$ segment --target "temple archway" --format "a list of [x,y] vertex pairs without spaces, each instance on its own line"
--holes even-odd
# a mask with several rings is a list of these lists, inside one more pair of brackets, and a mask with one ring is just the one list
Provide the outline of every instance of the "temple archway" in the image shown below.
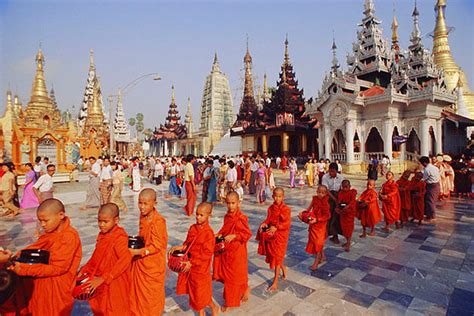
[[297,156],[301,154],[300,149],[300,136],[298,135],[290,135],[289,140],[289,152],[290,156]]
[[406,148],[407,152],[412,153],[419,154],[421,149],[421,143],[419,138],[415,130],[413,129],[412,129],[409,134],[408,140],[407,140],[406,144]]
[[57,163],[57,146],[56,142],[52,139],[48,137],[47,137],[40,139],[37,144],[37,150],[36,157],[48,157],[50,163],[55,164]]
[[357,130],[354,135],[353,141],[354,145],[354,152],[360,152],[361,148],[361,144],[360,141]]
[[341,130],[339,129],[337,129],[334,134],[333,141],[332,139],[331,152],[334,153],[342,153],[346,152],[346,147],[345,138]]
[[429,155],[435,156],[437,154],[436,151],[436,139],[433,127],[431,125],[429,128],[430,142],[429,151]]
[[379,131],[376,127],[372,127],[365,143],[365,152],[370,153],[375,153],[377,152],[382,153],[384,150],[384,143]]
[[257,140],[257,152],[259,153],[263,153],[263,148],[262,141],[261,137],[258,137]]
[[281,156],[282,139],[280,135],[274,135],[269,137],[269,141],[268,152],[269,156],[274,156],[272,157]]
[[395,126],[393,130],[392,137],[392,152],[398,152],[400,151],[401,143],[393,141],[395,140],[397,136],[401,136],[399,134],[398,128]]

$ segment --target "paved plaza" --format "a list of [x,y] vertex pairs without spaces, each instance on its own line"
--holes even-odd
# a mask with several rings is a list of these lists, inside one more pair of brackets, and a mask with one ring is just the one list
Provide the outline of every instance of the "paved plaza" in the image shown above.
[[[248,244],[249,262],[249,284],[252,290],[250,300],[239,309],[227,314],[232,315],[443,315],[474,315],[474,201],[455,199],[438,204],[438,220],[436,225],[419,225],[412,224],[388,234],[381,232],[379,223],[376,237],[360,239],[361,228],[357,220],[351,252],[344,252],[341,247],[328,241],[325,250],[328,260],[314,273],[310,272],[309,267],[313,260],[304,250],[307,240],[307,226],[297,219],[297,213],[308,206],[314,189],[286,189],[286,202],[292,209],[292,223],[286,261],[289,268],[287,280],[281,282],[279,291],[271,294],[266,291],[273,273],[257,253],[257,243],[253,237]],[[83,263],[91,256],[98,231],[97,227],[96,210],[79,211],[80,202],[85,199],[86,182],[68,184],[57,184],[56,196],[64,201],[73,224],[78,229],[83,245]],[[169,246],[181,244],[195,218],[187,218],[181,210],[186,201],[177,198],[165,199],[168,183],[159,186],[145,185],[157,188],[159,195],[158,209],[166,217],[169,237]],[[36,222],[34,211],[30,210],[20,215],[16,220],[0,220],[0,245],[15,251],[33,241]],[[194,315],[188,304],[187,296],[175,296],[176,274],[168,270],[166,284],[166,315]],[[256,205],[254,196],[246,195],[241,210],[248,215],[251,229],[255,234],[258,226],[265,217],[270,201],[264,206]],[[137,194],[126,189],[125,195],[130,211],[121,215],[121,223],[130,235],[138,232]],[[214,208],[211,224],[215,232],[221,227],[226,209],[222,204]],[[92,315],[87,304],[79,301],[75,306],[74,315]],[[222,305],[223,285],[214,282],[214,299]],[[365,181],[361,176],[351,180],[360,194],[363,190]],[[276,182],[287,187],[287,176],[277,175]]]

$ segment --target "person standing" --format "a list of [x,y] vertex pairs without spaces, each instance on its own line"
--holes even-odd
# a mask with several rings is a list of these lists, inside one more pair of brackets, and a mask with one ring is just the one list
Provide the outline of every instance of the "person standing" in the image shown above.
[[430,163],[430,159],[426,156],[422,156],[419,160],[420,164],[424,167],[423,174],[423,179],[426,184],[426,191],[424,201],[425,205],[425,209],[424,213],[426,217],[426,221],[429,222],[435,219],[436,215],[436,202],[439,196],[440,192],[440,174],[439,169]]
[[37,156],[39,157],[36,157],[35,162],[34,171],[36,175],[36,179],[40,179],[39,178],[42,174],[42,166],[41,157]]
[[8,215],[15,216],[19,214],[19,208],[12,202],[15,196],[16,188],[16,178],[13,172],[13,163],[2,163],[2,169],[4,173],[0,180],[0,190],[2,193],[3,206],[9,210],[3,215]]
[[250,173],[251,171],[249,186],[249,194],[255,194],[256,192],[256,182],[257,170],[259,169],[259,165],[256,161],[255,157],[252,157],[251,160]]
[[80,156],[79,160],[77,162],[78,168],[80,173],[81,172],[82,172],[84,168],[84,161],[83,156]]
[[160,185],[162,182],[163,175],[164,173],[164,169],[161,160],[157,158],[154,167],[154,172],[153,177],[156,184],[156,185]]
[[281,159],[278,155],[276,158],[276,168],[277,170],[280,169]]
[[196,186],[194,178],[195,176],[193,162],[194,164],[195,158],[193,154],[189,154],[186,159],[187,162],[185,166],[184,173],[184,179],[185,183],[184,185],[186,192],[186,196],[187,202],[184,208],[187,216],[191,216],[194,212],[195,207],[197,198],[196,193]]
[[295,188],[295,180],[297,169],[297,165],[294,159],[291,159],[289,166],[290,178],[290,188]]
[[110,160],[107,156],[103,160],[103,165],[100,174],[100,184],[99,189],[101,196],[101,206],[110,202],[112,189],[113,185],[112,176],[113,178],[113,171],[110,165]]
[[339,243],[338,235],[342,233],[340,222],[340,218],[339,214],[335,211],[337,204],[338,196],[344,177],[337,172],[338,167],[336,163],[330,163],[328,172],[322,178],[322,184],[328,188],[329,192],[329,199],[331,215],[330,221],[328,223],[328,234],[333,236],[329,239],[336,244],[340,244]]
[[141,178],[140,161],[137,159],[139,158],[134,157],[133,159],[132,157],[131,170],[131,174],[133,186],[132,184],[132,190],[135,192],[139,192],[141,188]]
[[36,176],[35,172],[31,163],[26,163],[25,166],[27,170],[25,177],[25,182],[23,185],[24,189],[23,190],[23,195],[20,204],[20,209],[36,208],[39,204],[38,199],[33,190],[33,187],[36,181]]
[[177,183],[177,178],[179,170],[179,167],[177,166],[177,162],[175,158],[172,158],[171,163],[171,165],[169,169],[170,174],[169,193],[170,195],[174,195],[178,196],[182,193]]
[[128,209],[122,197],[122,192],[124,185],[124,177],[122,171],[119,167],[118,163],[114,161],[113,160],[110,164],[111,167],[113,172],[112,182],[113,186],[111,197],[111,202],[116,204],[118,206],[120,211],[128,211]]
[[88,208],[94,208],[100,206],[100,195],[99,188],[101,168],[99,162],[95,157],[92,156],[88,159],[91,165],[91,169],[89,173],[89,184],[87,192],[86,200],[85,205],[80,209],[84,210]]
[[51,164],[47,166],[47,173],[42,175],[36,182],[33,186],[33,191],[35,194],[40,204],[47,199],[53,198],[53,178],[52,178],[55,172],[55,165]]

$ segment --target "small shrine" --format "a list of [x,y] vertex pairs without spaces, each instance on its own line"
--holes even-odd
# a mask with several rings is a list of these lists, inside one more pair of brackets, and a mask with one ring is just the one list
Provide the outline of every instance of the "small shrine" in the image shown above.
[[293,156],[311,154],[317,154],[317,145],[318,127],[317,120],[305,115],[306,105],[302,89],[298,89],[298,83],[288,54],[288,39],[286,39],[284,59],[279,76],[276,90],[270,97],[265,90],[262,107],[258,106],[254,96],[252,73],[252,59],[248,49],[244,57],[245,71],[244,93],[237,118],[231,130],[231,136],[242,136],[242,149],[244,153],[252,153],[256,152],[273,156],[289,155]]
[[113,128],[114,128],[114,135],[113,139],[115,148],[114,147],[115,152],[114,153],[119,156],[123,156],[127,157],[130,156],[130,144],[131,142],[130,133],[123,109],[122,98],[121,90],[119,90],[118,100]]

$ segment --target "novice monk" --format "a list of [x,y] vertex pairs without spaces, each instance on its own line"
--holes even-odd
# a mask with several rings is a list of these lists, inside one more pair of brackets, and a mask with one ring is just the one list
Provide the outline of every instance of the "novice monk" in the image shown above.
[[368,227],[370,229],[369,236],[375,236],[375,225],[382,219],[380,209],[378,202],[377,195],[378,195],[375,189],[375,180],[367,180],[367,188],[361,195],[358,200],[364,203],[358,205],[358,212],[362,227],[363,227],[363,233],[358,237],[365,238],[367,235],[366,231]]
[[[327,187],[323,185],[319,185],[317,189],[317,194],[313,196],[311,204],[307,209],[311,214],[312,219],[309,222],[309,229],[308,242],[306,248],[307,253],[315,255],[315,260],[310,269],[315,272],[320,263],[326,260],[323,249],[327,235],[327,223],[331,217],[329,199],[328,191]],[[300,219],[302,218],[302,211],[299,215]]]
[[[282,278],[286,280],[286,271],[287,267],[283,264],[286,253],[291,223],[291,210],[284,202],[284,190],[280,187],[274,188],[273,195],[274,202],[268,209],[267,219],[260,225],[260,228],[257,234],[257,240],[259,241],[258,254],[266,256],[265,262],[270,264],[270,269],[274,269],[275,271],[273,282],[268,290],[273,291],[277,290],[280,271],[282,271]],[[261,232],[263,228],[268,228],[269,232],[273,233],[273,237],[267,240]]]
[[407,223],[409,218],[409,214],[411,213],[411,181],[409,180],[411,173],[408,169],[402,175],[400,179],[396,182],[398,186],[400,194],[401,203],[401,207],[400,220],[402,225]]
[[[21,315],[71,315],[74,301],[72,295],[72,290],[75,283],[76,273],[82,257],[81,241],[77,232],[70,224],[70,220],[65,214],[65,208],[61,201],[51,198],[42,202],[37,210],[37,217],[44,232],[36,242],[24,249],[40,249],[48,251],[50,255],[48,264],[28,264],[16,262],[10,269],[20,276],[26,276],[30,278],[21,278],[14,296],[0,307],[0,313],[9,311],[2,309],[8,306],[16,305],[12,311],[14,316],[16,312]],[[22,306],[21,302],[28,303]]]
[[212,212],[212,203],[204,202],[198,205],[196,212],[196,223],[191,226],[189,230],[185,241],[182,246],[175,246],[170,249],[170,253],[176,250],[184,250],[190,247],[188,253],[190,258],[185,267],[183,272],[178,275],[176,290],[177,295],[189,294],[189,303],[192,309],[199,312],[199,315],[205,315],[205,308],[209,306],[212,310],[212,315],[218,315],[219,309],[212,299],[212,287],[211,266],[215,243],[215,236],[213,231],[208,222]]
[[213,274],[213,279],[224,283],[224,296],[225,304],[222,308],[223,313],[233,307],[239,307],[241,301],[246,302],[248,298],[250,290],[248,286],[248,266],[247,243],[252,235],[248,223],[248,218],[240,211],[240,199],[237,192],[233,191],[227,194],[226,200],[228,211],[224,218],[224,222],[223,226],[216,236],[225,237],[226,246],[225,251],[221,254],[214,255]]
[[93,280],[89,282],[90,290],[98,292],[89,301],[92,310],[95,315],[130,315],[130,267],[132,257],[128,248],[128,235],[122,227],[118,226],[119,218],[119,210],[116,204],[112,203],[108,203],[101,206],[98,213],[98,224],[100,232],[97,238],[96,246],[92,256],[82,269],[79,274],[88,273],[94,276]]
[[386,175],[387,180],[382,186],[379,196],[382,202],[382,210],[384,214],[385,227],[382,229],[386,232],[390,231],[389,226],[396,223],[396,228],[400,227],[398,222],[400,218],[400,211],[401,207],[400,196],[397,184],[395,182],[393,173],[389,171]]
[[410,189],[412,194],[411,213],[413,217],[411,221],[418,220],[418,224],[421,225],[424,218],[424,197],[426,190],[426,182],[422,181],[423,177],[423,173],[419,172],[415,174],[415,175],[411,181]]
[[[336,211],[340,216],[340,223],[343,235],[346,239],[346,243],[341,246],[346,250],[344,251],[349,251],[351,244],[351,239],[353,232],[354,228],[354,224],[356,209],[356,200],[357,192],[355,189],[351,189],[351,186],[349,180],[343,180],[341,186],[341,190],[339,191],[336,209]],[[345,204],[345,207],[341,207],[340,204]]]
[[132,281],[131,286],[130,306],[132,315],[160,315],[163,313],[165,301],[165,282],[167,237],[166,220],[156,211],[156,191],[150,188],[141,190],[138,199],[138,204],[140,212],[140,226],[139,235],[144,237],[145,247],[141,249],[130,249],[133,259],[132,263],[131,276]]

